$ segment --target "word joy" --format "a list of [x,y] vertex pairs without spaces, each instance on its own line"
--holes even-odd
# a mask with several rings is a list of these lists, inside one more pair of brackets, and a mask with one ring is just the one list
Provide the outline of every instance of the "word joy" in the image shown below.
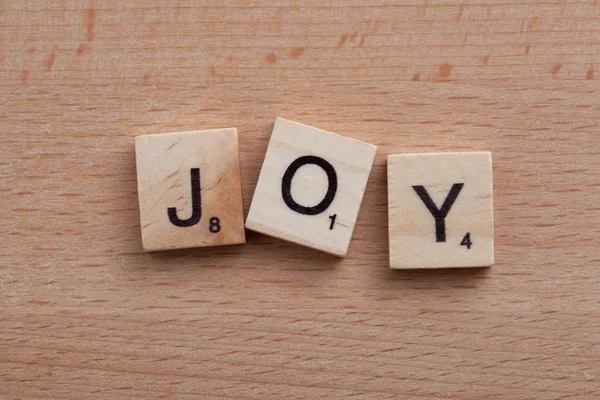
[[[136,157],[143,250],[150,251],[246,243],[245,228],[339,256],[347,254],[356,221],[376,153],[376,146],[279,117],[275,123],[247,218],[244,223],[237,132],[235,128],[183,132],[140,136],[136,138]],[[490,152],[462,152],[456,153],[393,154],[388,156],[387,172],[388,184],[389,251],[390,268],[399,269],[491,266],[494,261],[492,163]]]

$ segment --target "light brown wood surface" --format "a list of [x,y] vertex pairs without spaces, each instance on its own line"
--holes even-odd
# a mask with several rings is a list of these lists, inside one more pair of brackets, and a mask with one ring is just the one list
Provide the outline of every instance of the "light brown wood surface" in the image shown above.
[[[349,399],[598,399],[600,395],[600,92],[600,3],[596,1],[427,1],[385,2],[380,0],[226,1],[188,4],[183,1],[5,1],[0,3],[0,238],[0,398],[5,399]],[[136,135],[235,126],[239,130],[244,206],[247,212],[271,131],[277,115],[378,145],[378,151],[348,255],[341,259],[249,231],[246,245],[173,251],[156,254],[142,254],[137,198],[134,141]],[[394,152],[493,151],[496,263],[489,269],[394,271],[388,268],[386,156]]]

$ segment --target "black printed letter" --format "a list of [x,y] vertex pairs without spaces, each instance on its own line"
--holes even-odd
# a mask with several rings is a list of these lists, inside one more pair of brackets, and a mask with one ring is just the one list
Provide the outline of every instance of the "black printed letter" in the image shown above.
[[201,201],[200,172],[199,168],[190,168],[191,180],[192,214],[190,218],[182,221],[177,215],[177,211],[175,207],[168,207],[168,215],[170,222],[179,227],[189,227],[195,225],[200,221],[202,214]]
[[445,219],[464,185],[464,183],[455,183],[452,187],[441,208],[439,210],[429,195],[426,189],[422,186],[413,186],[413,188],[435,219],[436,237],[437,242],[446,242]]
[[[316,215],[322,213],[330,206],[334,199],[337,189],[337,175],[333,166],[327,161],[322,158],[314,156],[303,156],[298,158],[293,162],[289,166],[284,174],[282,181],[282,195],[285,203],[290,209],[304,215]],[[291,190],[292,179],[299,168],[308,164],[314,164],[322,168],[328,176],[328,187],[326,195],[320,203],[312,207],[303,206],[297,203],[292,197]]]

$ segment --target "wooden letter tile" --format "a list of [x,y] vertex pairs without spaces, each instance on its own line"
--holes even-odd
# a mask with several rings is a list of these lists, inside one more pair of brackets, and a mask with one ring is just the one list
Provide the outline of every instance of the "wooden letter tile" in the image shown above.
[[466,152],[458,153],[401,154],[388,156],[389,245],[390,249],[390,269],[469,267],[491,266],[494,261],[492,165],[491,152]]
[[245,226],[252,230],[341,256],[347,253],[348,248],[376,151],[376,146],[278,117],[275,124]]
[[232,244],[245,243],[245,234],[239,161],[237,129],[233,128],[138,136],[135,141],[142,240],[144,250],[151,251],[193,247],[216,246]]

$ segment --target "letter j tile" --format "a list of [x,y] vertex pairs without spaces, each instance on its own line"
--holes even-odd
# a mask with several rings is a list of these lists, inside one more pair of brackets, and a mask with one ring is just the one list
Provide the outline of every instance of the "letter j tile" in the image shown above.
[[233,128],[172,133],[138,136],[135,141],[142,242],[144,250],[149,251],[245,243],[245,237],[237,130]]

